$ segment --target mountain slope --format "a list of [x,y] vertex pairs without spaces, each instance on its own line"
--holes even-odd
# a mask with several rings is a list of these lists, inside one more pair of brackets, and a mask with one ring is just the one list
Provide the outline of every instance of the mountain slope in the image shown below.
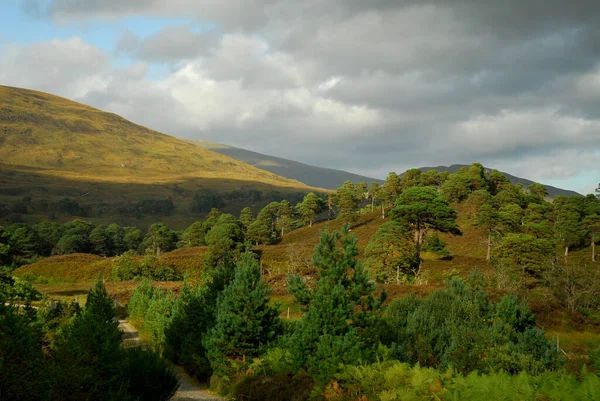
[[184,141],[132,123],[115,114],[105,112],[56,96],[29,90],[0,86],[0,161],[6,165],[35,168],[41,174],[74,179],[86,179],[98,181],[137,183],[158,183],[171,182],[186,177],[220,178],[262,183],[283,187],[304,188],[302,183],[273,174],[220,154],[190,144]]
[[199,140],[189,140],[188,142],[192,143],[200,147],[220,153],[281,176],[286,177],[300,181],[310,186],[334,190],[338,188],[347,180],[355,182],[363,181],[369,183],[376,181],[382,184],[382,180],[359,175],[339,170],[314,166],[277,157],[262,154],[238,148],[211,142]]
[[[568,196],[581,195],[574,191],[558,188],[544,184],[548,192],[548,196],[551,198],[555,198],[557,196]],[[439,172],[446,171],[451,173],[455,173],[463,167],[468,167],[468,165],[455,164],[450,166],[424,167],[418,168],[423,172],[431,170],[435,170]],[[519,177],[517,177],[505,172],[501,172],[511,181],[512,184],[521,184],[526,187],[535,182],[533,181]],[[491,170],[490,168],[484,167],[487,170]]]

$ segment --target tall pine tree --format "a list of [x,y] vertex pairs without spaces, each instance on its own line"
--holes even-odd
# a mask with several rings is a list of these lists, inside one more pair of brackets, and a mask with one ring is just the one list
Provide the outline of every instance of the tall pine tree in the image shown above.
[[377,321],[379,308],[385,299],[385,292],[377,299],[373,296],[377,285],[369,279],[367,272],[360,261],[356,259],[358,252],[357,239],[354,234],[350,235],[347,225],[341,232],[323,233],[313,255],[313,263],[319,270],[319,279],[311,290],[299,276],[292,276],[289,281],[290,290],[305,313],[296,330],[289,340],[289,345],[295,370],[305,370],[316,378],[325,381],[333,376],[342,364],[356,364],[362,360],[369,359],[375,345],[372,329]]
[[234,279],[224,290],[219,297],[217,303],[215,324],[203,340],[213,370],[218,376],[225,377],[234,374],[250,364],[253,358],[259,356],[268,344],[274,340],[281,331],[281,324],[278,317],[278,308],[269,305],[271,291],[267,284],[261,280],[260,269],[252,254],[248,252],[242,255],[240,262],[236,266]]

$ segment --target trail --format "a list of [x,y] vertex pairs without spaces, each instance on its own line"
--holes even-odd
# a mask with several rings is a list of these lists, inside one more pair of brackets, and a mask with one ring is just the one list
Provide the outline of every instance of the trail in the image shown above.
[[[209,391],[206,386],[199,383],[188,376],[180,366],[173,365],[174,370],[176,371],[180,381],[180,387],[174,396],[170,401],[226,401],[225,399],[214,394]],[[138,333],[126,320],[119,320],[119,327],[123,333],[123,343],[124,347],[140,346],[142,343],[138,335]]]

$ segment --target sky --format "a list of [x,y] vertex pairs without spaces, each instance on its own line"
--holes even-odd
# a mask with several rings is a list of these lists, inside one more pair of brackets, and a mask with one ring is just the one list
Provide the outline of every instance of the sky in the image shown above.
[[199,0],[0,0],[0,84],[49,92],[117,114],[139,124],[178,137],[213,141],[275,156],[380,178],[412,167],[480,163],[521,177],[590,194],[600,181],[600,2],[596,0]]

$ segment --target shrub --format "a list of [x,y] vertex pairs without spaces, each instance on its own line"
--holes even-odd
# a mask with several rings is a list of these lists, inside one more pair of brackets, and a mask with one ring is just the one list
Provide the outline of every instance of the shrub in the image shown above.
[[125,350],[125,361],[123,374],[128,382],[128,393],[134,397],[138,397],[140,401],[164,401],[168,400],[172,397],[179,387],[179,380],[175,371],[160,356],[158,352],[142,347],[132,347]]
[[498,304],[489,304],[481,282],[477,283],[477,278],[473,276],[470,284],[455,280],[451,281],[445,290],[438,290],[425,299],[417,299],[414,295],[393,301],[386,312],[383,326],[380,334],[381,342],[391,348],[393,356],[401,361],[444,369],[451,367],[460,373],[465,374],[477,370],[481,372],[491,372],[497,370],[504,370],[510,373],[525,371],[532,374],[539,374],[545,371],[559,368],[564,361],[553,343],[545,339],[544,332],[535,326],[535,320],[528,307],[522,304],[513,296],[504,297]]

